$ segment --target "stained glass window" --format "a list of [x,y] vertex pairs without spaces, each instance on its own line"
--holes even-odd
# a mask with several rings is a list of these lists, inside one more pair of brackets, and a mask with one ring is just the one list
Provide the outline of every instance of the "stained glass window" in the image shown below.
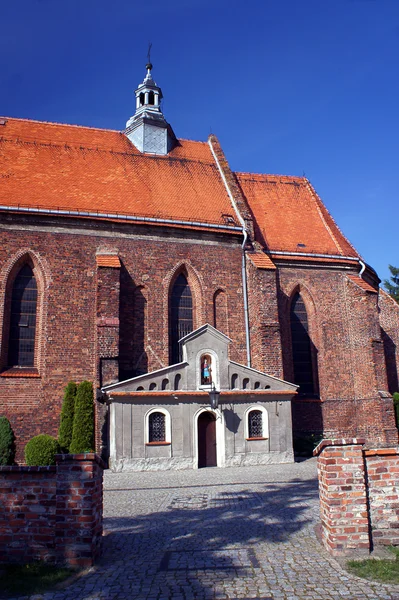
[[27,263],[20,270],[14,282],[11,300],[10,329],[8,359],[9,366],[21,366],[26,367],[34,365],[35,338],[36,322],[37,300],[37,287],[35,278],[32,268]]

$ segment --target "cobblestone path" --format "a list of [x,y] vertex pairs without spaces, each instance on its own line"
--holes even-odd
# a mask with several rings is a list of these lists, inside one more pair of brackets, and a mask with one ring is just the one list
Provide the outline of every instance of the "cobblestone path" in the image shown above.
[[347,574],[322,548],[315,536],[314,529],[319,519],[316,466],[314,459],[299,464],[157,473],[105,473],[104,512],[105,537],[103,557],[97,566],[65,590],[32,597],[48,600],[185,600],[210,598],[280,600],[312,599],[335,600],[344,598],[348,600],[378,599],[399,600],[399,587],[367,582]]

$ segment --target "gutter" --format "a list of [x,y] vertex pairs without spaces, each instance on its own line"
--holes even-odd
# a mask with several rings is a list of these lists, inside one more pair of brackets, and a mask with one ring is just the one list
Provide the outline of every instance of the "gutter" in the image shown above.
[[222,179],[223,181],[229,197],[242,228],[243,240],[241,248],[242,250],[242,280],[243,286],[244,308],[244,315],[246,338],[247,362],[247,366],[251,367],[250,336],[249,324],[248,301],[246,266],[245,246],[248,238],[248,234],[244,220],[239,211],[232,193],[230,189],[226,178],[215,152],[210,137],[208,143]]
[[359,263],[361,267],[361,269],[358,274],[361,279],[366,267],[366,265],[360,258],[340,255],[333,255],[317,253],[304,253],[296,252],[274,251],[270,251],[271,255],[287,256],[310,257],[332,259],[338,259],[355,261]]
[[186,226],[211,229],[218,229],[238,232],[241,231],[241,227],[190,221],[186,221],[143,216],[143,217],[132,215],[122,215],[118,213],[104,213],[73,210],[53,209],[47,209],[41,208],[0,205],[0,210],[15,212],[42,214],[52,214],[66,216],[101,218],[132,222],[145,222],[161,224]]

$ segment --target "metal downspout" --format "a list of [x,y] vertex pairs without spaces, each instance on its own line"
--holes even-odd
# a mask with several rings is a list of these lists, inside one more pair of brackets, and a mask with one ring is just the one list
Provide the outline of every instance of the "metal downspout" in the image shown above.
[[223,181],[229,197],[235,211],[238,219],[242,227],[243,238],[243,242],[241,247],[242,251],[242,279],[244,302],[244,315],[246,339],[247,361],[247,366],[251,367],[250,336],[248,302],[246,266],[245,246],[248,238],[248,234],[244,220],[239,211],[232,193],[229,187],[227,180],[218,160],[210,139],[208,139],[208,143],[220,174]]

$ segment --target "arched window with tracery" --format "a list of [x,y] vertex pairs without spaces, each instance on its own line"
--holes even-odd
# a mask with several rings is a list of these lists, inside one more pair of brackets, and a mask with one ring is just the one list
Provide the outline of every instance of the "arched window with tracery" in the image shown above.
[[18,273],[14,281],[11,294],[10,325],[9,333],[8,354],[8,366],[30,367],[34,366],[35,352],[36,319],[37,307],[37,285],[33,270],[29,264],[24,264]]
[[309,332],[307,311],[303,300],[300,294],[296,293],[292,300],[291,306],[290,317],[294,381],[300,387],[299,392],[313,394],[316,392],[315,387],[315,381],[312,354],[312,347]]
[[173,285],[170,298],[170,364],[181,362],[182,358],[178,341],[193,330],[193,303],[191,291],[186,276],[181,272],[176,279]]

